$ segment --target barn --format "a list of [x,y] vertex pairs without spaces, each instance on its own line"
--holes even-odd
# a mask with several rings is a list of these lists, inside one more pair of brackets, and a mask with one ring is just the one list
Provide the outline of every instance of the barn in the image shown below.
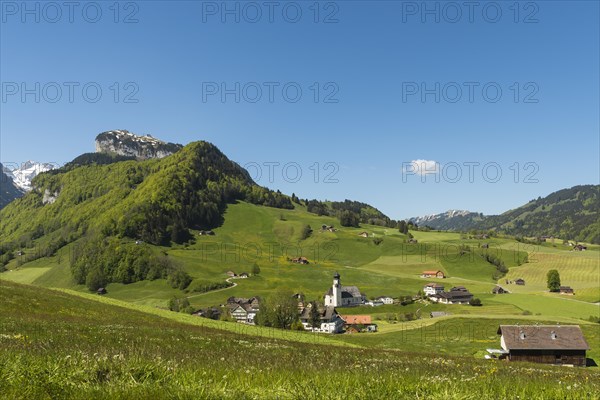
[[590,349],[579,326],[575,325],[562,326],[556,325],[501,325],[497,332],[501,337],[501,346],[507,359],[511,361],[524,361],[560,365],[586,366],[586,351]]

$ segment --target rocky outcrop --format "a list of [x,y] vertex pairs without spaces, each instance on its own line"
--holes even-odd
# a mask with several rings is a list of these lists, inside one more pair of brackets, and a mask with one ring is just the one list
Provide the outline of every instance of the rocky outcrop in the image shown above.
[[133,156],[140,160],[157,158],[158,159],[168,156],[180,150],[184,146],[177,144],[164,142],[149,135],[143,136],[136,135],[126,130],[114,130],[101,133],[97,136],[95,141],[96,147],[96,152],[103,153],[110,153],[125,156]]

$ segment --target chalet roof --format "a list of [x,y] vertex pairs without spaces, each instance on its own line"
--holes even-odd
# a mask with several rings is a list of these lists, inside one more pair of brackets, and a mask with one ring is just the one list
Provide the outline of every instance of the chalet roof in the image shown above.
[[369,315],[340,315],[341,318],[348,324],[361,324],[365,325],[370,324],[372,323],[371,316]]
[[473,295],[465,289],[466,290],[452,290],[448,292],[442,292],[436,295],[438,298],[442,298],[450,300],[459,299],[465,299],[471,297],[473,297]]
[[428,271],[423,271],[422,274],[427,275],[434,275],[438,273],[438,272],[442,272],[443,273],[442,271],[436,270],[430,270]]
[[550,325],[526,325],[522,326],[514,325],[501,325],[498,330],[497,333],[502,335],[507,350],[545,350],[549,349],[572,350],[589,350],[589,346],[585,339],[579,325],[556,326]]
[[[324,307],[318,307],[321,321],[329,321],[333,318],[338,314],[334,306],[326,306]],[[310,315],[311,307],[305,307],[302,312],[300,316],[300,320],[306,320],[310,319]]]
[[437,283],[429,283],[425,285],[425,287],[442,288],[443,290],[444,286],[444,285]]

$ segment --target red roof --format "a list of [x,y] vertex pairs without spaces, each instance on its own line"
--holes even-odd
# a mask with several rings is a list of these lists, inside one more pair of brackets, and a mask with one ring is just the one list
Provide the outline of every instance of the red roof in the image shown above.
[[442,274],[443,272],[438,270],[436,271],[423,271],[422,274],[427,275],[434,275],[441,272]]
[[355,315],[343,316],[342,314],[341,318],[346,321],[347,324],[371,324],[371,316],[369,315]]

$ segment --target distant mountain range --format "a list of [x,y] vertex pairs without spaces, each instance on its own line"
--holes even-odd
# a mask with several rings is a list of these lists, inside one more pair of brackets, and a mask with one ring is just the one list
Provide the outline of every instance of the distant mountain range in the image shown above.
[[535,199],[522,206],[499,215],[486,216],[480,213],[454,210],[439,214],[408,219],[419,225],[426,225],[439,230],[467,231],[472,230],[493,230],[516,236],[553,236],[568,239],[596,243],[600,243],[600,223],[598,212],[600,208],[600,185],[582,185],[560,190],[542,198]]
[[[195,142],[186,146],[162,141],[149,135],[139,136],[124,130],[114,130],[101,133],[96,138],[96,153],[83,154],[61,168],[53,169],[53,165],[29,161],[15,169],[1,167],[0,208],[29,192],[34,192],[29,198],[29,202],[16,205],[11,211],[13,228],[25,235],[28,228],[38,230],[50,223],[38,207],[57,201],[61,208],[57,215],[69,214],[77,221],[83,219],[77,215],[80,205],[96,199],[104,206],[110,203],[111,209],[96,227],[136,237],[143,231],[146,240],[157,243],[169,242],[168,235],[178,239],[179,233],[193,227],[208,228],[220,223],[225,205],[234,200],[243,200],[272,207],[293,208],[292,202],[299,203],[299,199],[268,190],[255,184],[246,170],[230,160],[209,142]],[[444,213],[411,218],[412,223],[440,230],[466,231],[473,230],[493,230],[516,236],[553,236],[573,240],[600,243],[600,222],[598,218],[600,185],[585,185],[561,190],[499,215],[486,216],[480,213],[462,210],[451,210]],[[355,213],[362,223],[389,224],[389,218],[367,204],[348,201],[329,204],[315,200],[305,200],[308,210],[319,215],[337,215],[343,211]],[[94,213],[85,216],[91,222],[100,217],[100,210],[95,208]],[[140,162],[153,159],[160,164],[149,164]],[[126,176],[114,175],[114,169],[119,169]],[[82,165],[90,166],[94,169],[79,170]],[[93,179],[86,176],[95,172]],[[107,193],[113,193],[108,201]],[[160,169],[168,167],[170,172]]]

